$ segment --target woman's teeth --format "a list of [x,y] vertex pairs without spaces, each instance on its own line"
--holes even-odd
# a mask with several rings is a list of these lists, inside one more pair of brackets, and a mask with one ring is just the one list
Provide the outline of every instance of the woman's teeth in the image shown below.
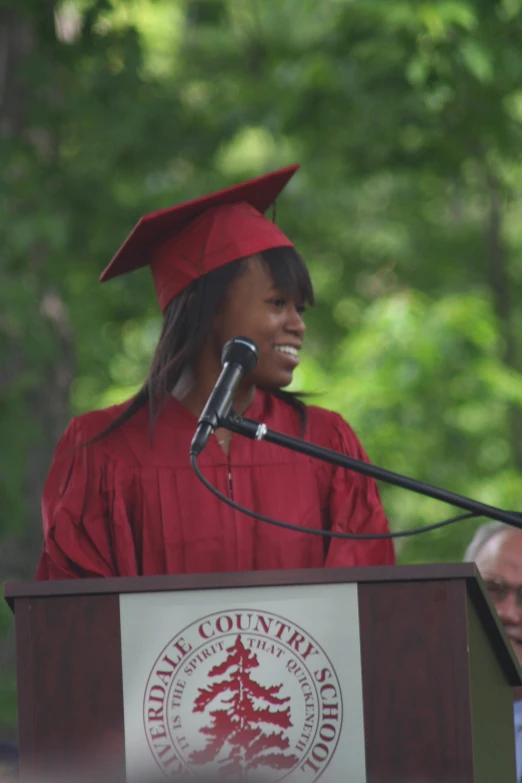
[[283,345],[278,345],[274,347],[276,348],[275,349],[280,352],[285,353],[292,356],[296,359],[298,357],[298,353],[297,349],[291,346]]

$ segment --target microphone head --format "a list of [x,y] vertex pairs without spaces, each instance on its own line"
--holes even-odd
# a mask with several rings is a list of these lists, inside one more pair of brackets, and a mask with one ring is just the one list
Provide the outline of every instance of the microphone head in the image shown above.
[[258,352],[256,344],[248,338],[238,336],[228,341],[225,345],[223,349],[221,358],[222,366],[228,363],[239,364],[243,369],[244,375],[249,373],[256,367],[258,356]]

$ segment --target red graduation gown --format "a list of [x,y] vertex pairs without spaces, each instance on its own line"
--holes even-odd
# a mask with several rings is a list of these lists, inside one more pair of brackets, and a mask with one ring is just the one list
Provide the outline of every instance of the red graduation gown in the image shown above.
[[[332,539],[328,544],[319,537],[289,531],[256,521],[219,501],[198,480],[189,464],[189,448],[197,420],[179,401],[169,398],[162,408],[154,430],[152,446],[149,438],[148,406],[102,440],[83,448],[81,444],[100,433],[122,412],[124,405],[97,411],[73,419],[57,448],[43,495],[44,548],[37,572],[37,579],[239,571],[386,564],[395,562],[391,540],[355,541]],[[324,527],[339,531],[366,533],[389,531],[375,483],[370,479],[264,442],[256,442],[234,435],[227,458],[213,435],[198,461],[203,473],[218,489],[242,505],[276,519],[312,528]],[[368,460],[356,435],[339,415],[316,407],[309,407],[305,439],[365,460]],[[300,414],[285,402],[258,390],[247,416],[265,422],[268,427],[300,438],[301,424]]]

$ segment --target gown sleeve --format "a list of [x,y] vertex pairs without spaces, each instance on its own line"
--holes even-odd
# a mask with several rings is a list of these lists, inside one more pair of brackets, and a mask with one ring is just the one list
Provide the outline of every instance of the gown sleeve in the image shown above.
[[44,544],[35,579],[48,580],[87,577],[104,577],[117,576],[121,574],[133,575],[137,573],[136,559],[130,534],[125,527],[115,533],[113,518],[114,505],[117,501],[110,468],[98,444],[81,445],[89,438],[82,433],[80,420],[74,418],[57,446],[44,489],[42,503]]
[[[382,505],[376,483],[372,478],[335,466],[330,474],[328,515],[332,531],[360,534],[389,533],[388,523]],[[340,567],[394,564],[396,559],[392,539],[357,540],[339,539],[331,538],[325,563],[325,567]],[[328,447],[349,456],[368,462],[370,462],[359,440],[348,424],[337,414],[331,414],[332,420]]]

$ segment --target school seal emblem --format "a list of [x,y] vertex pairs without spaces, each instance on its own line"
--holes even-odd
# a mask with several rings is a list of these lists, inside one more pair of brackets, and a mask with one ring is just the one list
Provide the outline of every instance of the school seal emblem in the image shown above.
[[337,675],[326,653],[312,636],[290,620],[269,612],[245,609],[236,609],[205,616],[180,631],[161,652],[153,666],[144,692],[143,713],[144,727],[151,753],[165,775],[221,773],[239,777],[260,776],[271,783],[287,778],[310,783],[320,778],[335,753],[342,727],[342,697]]

